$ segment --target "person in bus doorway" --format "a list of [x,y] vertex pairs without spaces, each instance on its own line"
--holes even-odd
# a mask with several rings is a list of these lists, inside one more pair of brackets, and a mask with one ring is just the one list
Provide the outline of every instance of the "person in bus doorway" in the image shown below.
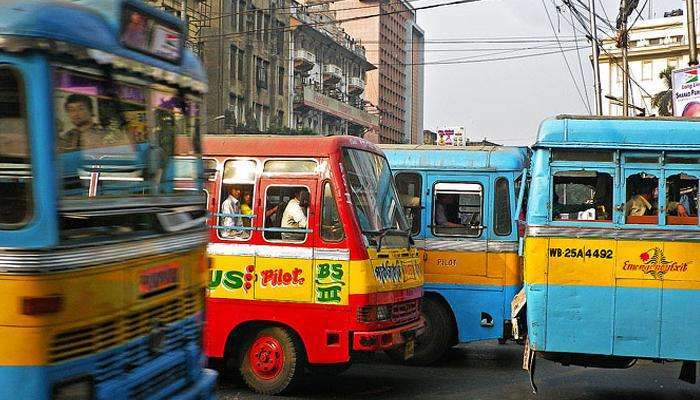
[[243,226],[242,219],[239,215],[241,214],[241,207],[239,199],[241,195],[240,189],[232,185],[229,189],[229,195],[222,204],[221,209],[221,213],[225,215],[222,222],[222,226],[226,228],[222,231],[222,236],[230,238],[239,238],[247,236],[247,232],[240,230],[234,228]]
[[[293,198],[289,201],[282,214],[281,228],[294,229],[306,229],[308,224],[306,210],[309,204],[309,197],[308,192],[304,189],[300,189],[294,192]],[[303,241],[306,234],[302,233],[290,232],[284,232],[281,235],[282,240]]]
[[456,202],[457,198],[455,195],[449,194],[447,195],[442,195],[438,196],[435,208],[435,221],[438,226],[443,227],[463,227],[463,225],[457,222],[455,216],[457,208]]

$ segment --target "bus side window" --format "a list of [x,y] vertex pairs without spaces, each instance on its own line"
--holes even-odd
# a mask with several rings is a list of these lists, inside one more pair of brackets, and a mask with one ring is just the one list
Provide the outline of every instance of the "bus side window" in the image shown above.
[[556,172],[553,177],[552,210],[552,219],[556,221],[589,221],[612,222],[613,180],[611,174],[587,170],[568,171]]
[[512,232],[511,208],[510,203],[509,183],[505,177],[500,177],[496,179],[494,187],[494,233],[499,236],[509,236]]
[[0,195],[3,200],[0,206],[0,229],[16,229],[26,224],[30,218],[32,213],[31,169],[24,99],[24,87],[20,74],[14,70],[3,66],[0,70]]
[[321,223],[321,237],[324,241],[333,242],[338,242],[344,239],[344,230],[333,194],[332,186],[330,182],[325,182],[323,190],[322,210]]
[[407,219],[411,224],[411,235],[417,235],[421,229],[421,213],[422,207],[421,200],[422,182],[421,175],[417,173],[409,173],[403,172],[396,175],[395,180],[400,202],[405,211]]
[[264,237],[266,241],[279,241],[300,243],[306,241],[308,230],[308,221],[310,198],[310,194],[308,188],[301,186],[269,186],[266,191],[265,196],[265,214]]
[[625,223],[630,224],[658,224],[658,218],[659,210],[658,205],[659,193],[659,180],[656,176],[643,172],[626,177],[626,201],[624,207]]
[[478,183],[437,183],[434,188],[433,209],[433,235],[438,236],[469,237],[480,237],[483,229],[482,223],[483,211],[483,186]]
[[255,206],[254,202],[255,196],[256,162],[252,160],[228,160],[224,166],[224,172],[219,199],[219,236],[224,239],[237,240],[248,240],[252,235]]
[[666,181],[666,225],[698,225],[698,177],[683,173],[669,176]]

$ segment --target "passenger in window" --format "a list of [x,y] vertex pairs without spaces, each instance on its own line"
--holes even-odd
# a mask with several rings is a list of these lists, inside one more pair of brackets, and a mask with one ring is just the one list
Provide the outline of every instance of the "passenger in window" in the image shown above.
[[240,216],[241,212],[240,197],[241,193],[240,189],[232,185],[229,189],[229,195],[222,204],[220,213],[225,214],[221,225],[225,227],[221,234],[223,237],[234,238],[247,238],[246,232],[232,228],[243,226],[242,219]]
[[[309,204],[309,196],[306,189],[300,189],[295,191],[293,197],[286,206],[282,215],[281,228],[294,229],[306,229],[308,224],[307,217],[307,208]],[[283,232],[281,236],[283,240],[298,241],[303,241],[306,233],[287,232]]]
[[642,187],[639,192],[630,198],[625,205],[625,215],[634,216],[653,215],[652,212],[654,208],[651,202],[653,201],[653,189],[647,186],[648,187]]
[[247,192],[243,194],[243,200],[241,206],[241,214],[246,215],[251,215],[253,214],[252,205],[252,197],[251,193]]
[[439,227],[463,227],[463,225],[458,222],[458,204],[457,206],[458,197],[451,194],[441,195],[437,196],[437,203],[435,207],[435,221]]

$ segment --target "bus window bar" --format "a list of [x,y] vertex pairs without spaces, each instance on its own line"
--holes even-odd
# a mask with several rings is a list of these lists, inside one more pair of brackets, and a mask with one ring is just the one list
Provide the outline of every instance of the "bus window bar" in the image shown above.
[[225,213],[211,213],[211,215],[222,217],[231,217],[250,218],[254,218],[257,216],[254,214],[245,214]]
[[210,228],[220,230],[245,231],[255,231],[270,232],[293,233],[310,233],[314,232],[310,229],[283,228],[264,228],[256,227],[234,226],[211,225]]

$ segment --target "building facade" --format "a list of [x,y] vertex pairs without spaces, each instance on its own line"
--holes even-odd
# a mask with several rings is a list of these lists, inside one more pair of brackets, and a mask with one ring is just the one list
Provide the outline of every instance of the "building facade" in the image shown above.
[[308,130],[324,134],[346,134],[368,137],[376,136],[379,126],[379,117],[376,112],[370,113],[364,99],[366,72],[376,68],[367,61],[364,47],[335,23],[336,15],[327,2],[293,2],[290,22],[291,38],[289,51],[292,56],[288,70],[292,72],[290,76],[290,126],[297,130]]
[[[389,2],[377,0],[346,0],[342,2],[332,3],[330,7],[337,11],[337,17],[343,28],[352,36],[362,41],[367,51],[367,60],[377,66],[377,70],[368,72],[365,93],[366,99],[377,108],[380,114],[378,135],[367,138],[379,143],[417,143],[422,136],[423,126],[423,71],[422,66],[424,38],[422,30],[416,25],[416,13],[412,6],[406,1]],[[361,18],[369,15],[377,15],[372,18]]]
[[197,54],[201,54],[201,49],[199,39],[202,33],[203,29],[209,27],[212,20],[212,2],[217,0],[145,0],[150,5],[162,9],[182,19],[186,17],[188,24],[188,28],[186,46],[191,49]]
[[[652,106],[652,97],[656,94],[668,89],[667,83],[658,75],[668,67],[675,69],[686,67],[689,61],[686,20],[681,11],[669,12],[665,17],[646,20],[637,22],[629,32],[629,46],[628,57],[630,77],[630,104],[645,109],[645,115],[658,114],[658,109]],[[603,97],[603,113],[615,116],[623,115],[621,100],[623,96],[623,69],[621,49],[617,48],[614,40],[608,39],[603,41],[603,49],[600,56],[600,66],[602,95],[614,97],[615,99]],[[630,115],[640,114],[640,110],[630,110]]]

